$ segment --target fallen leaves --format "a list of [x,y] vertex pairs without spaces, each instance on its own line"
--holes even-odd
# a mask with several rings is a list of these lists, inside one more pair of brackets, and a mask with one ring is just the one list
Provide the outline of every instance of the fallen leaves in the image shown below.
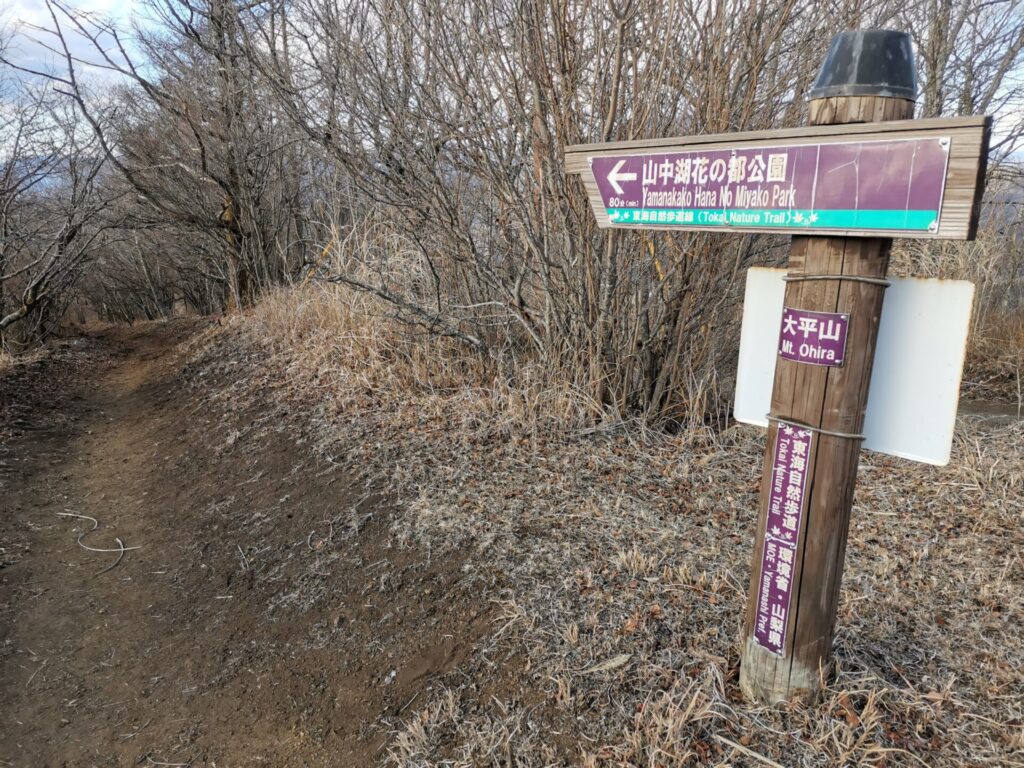
[[849,695],[846,691],[840,694],[838,702],[843,717],[851,728],[855,728],[861,726],[861,720],[853,706]]

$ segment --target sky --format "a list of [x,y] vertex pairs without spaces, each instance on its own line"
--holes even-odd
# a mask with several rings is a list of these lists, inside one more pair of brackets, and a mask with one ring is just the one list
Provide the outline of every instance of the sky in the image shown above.
[[[27,21],[31,23],[41,23],[48,20],[48,15],[43,0],[0,0],[0,8],[5,16],[14,21]],[[127,20],[137,3],[133,0],[68,0],[67,5],[83,11],[93,12],[120,20]]]
[[[37,70],[53,70],[60,71],[63,67],[56,57],[28,39],[34,33],[24,25],[48,26],[52,25],[44,0],[0,0],[0,31],[16,33],[5,55],[17,65]],[[122,38],[130,50],[132,34],[130,24],[133,18],[145,24],[147,19],[146,0],[63,0],[64,4],[73,9],[113,20],[124,33]],[[73,53],[85,62],[96,59],[96,52],[89,44],[72,34],[67,37]],[[1019,113],[1012,106],[1008,113],[997,116],[994,133],[997,140],[1006,131],[1016,126]],[[107,70],[91,68],[78,63],[79,74],[84,74],[88,70],[94,83],[108,82],[118,77]]]
[[[31,25],[48,27],[53,25],[43,0],[0,0],[0,29],[16,32],[6,55],[16,64],[34,69],[52,69],[55,57],[32,42],[28,37],[39,35],[30,29]],[[136,0],[64,0],[66,7],[85,12],[94,13],[99,17],[114,20],[120,28],[127,30],[134,11],[141,10],[141,3]],[[94,51],[91,55],[88,47],[72,35],[68,37],[74,51],[87,60],[96,56]]]

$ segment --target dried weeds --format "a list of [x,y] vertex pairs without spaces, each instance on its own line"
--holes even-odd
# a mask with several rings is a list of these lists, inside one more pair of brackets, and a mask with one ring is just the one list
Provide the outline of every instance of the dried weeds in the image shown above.
[[[961,417],[951,464],[941,469],[865,452],[862,459],[838,620],[835,673],[815,706],[752,707],[739,693],[737,644],[749,573],[764,436],[756,429],[736,425],[716,434],[643,434],[624,423],[586,428],[574,392],[529,385],[530,375],[487,382],[474,362],[429,340],[404,338],[369,313],[308,291],[269,303],[198,344],[194,354],[203,365],[237,369],[239,384],[307,413],[315,448],[329,462],[343,462],[403,502],[393,533],[400,542],[428,547],[434,558],[457,551],[467,556],[500,612],[490,639],[470,662],[407,713],[388,750],[392,763],[403,766],[678,765],[1024,765],[1024,589],[1024,423]],[[496,695],[495,679],[515,682],[516,696]]]
[[969,398],[1001,402],[1013,406],[1019,419],[1024,409],[1024,312],[992,313],[975,333],[969,346],[966,363],[964,394]]

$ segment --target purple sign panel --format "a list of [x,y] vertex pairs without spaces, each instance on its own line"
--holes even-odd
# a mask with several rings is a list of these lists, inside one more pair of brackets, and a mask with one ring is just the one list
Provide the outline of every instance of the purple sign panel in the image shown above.
[[803,512],[807,469],[813,431],[780,421],[773,453],[770,494],[760,572],[754,631],[755,642],[777,655],[783,655],[791,605],[792,581],[798,537]]
[[832,313],[816,312],[784,307],[780,332],[778,351],[782,358],[802,363],[827,366],[841,366],[844,361],[849,315],[844,313]]
[[950,144],[949,138],[904,139],[698,150],[651,154],[590,157],[591,170],[612,226],[664,226],[697,229],[776,229],[784,231],[845,230],[904,232],[936,232],[939,224]]

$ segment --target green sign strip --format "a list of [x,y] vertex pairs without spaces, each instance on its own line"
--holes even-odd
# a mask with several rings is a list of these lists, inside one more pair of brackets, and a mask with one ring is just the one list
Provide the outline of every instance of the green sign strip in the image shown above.
[[838,209],[830,210],[764,209],[661,209],[611,208],[606,210],[612,225],[636,225],[653,226],[657,225],[715,227],[746,227],[792,229],[840,229],[928,231],[938,227],[938,210],[860,210]]

